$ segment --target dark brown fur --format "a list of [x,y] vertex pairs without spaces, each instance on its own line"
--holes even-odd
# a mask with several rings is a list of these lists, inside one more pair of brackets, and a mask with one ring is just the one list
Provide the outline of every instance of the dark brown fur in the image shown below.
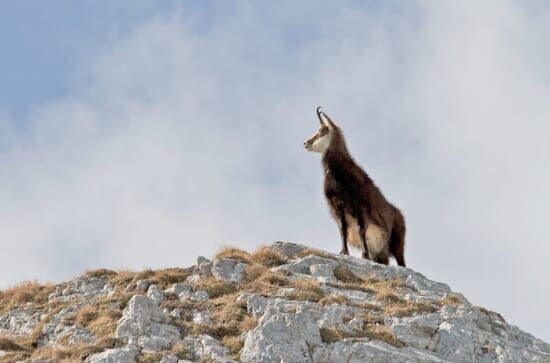
[[366,236],[366,231],[371,222],[383,229],[388,237],[388,247],[386,251],[393,255],[399,265],[405,266],[404,254],[405,234],[405,221],[400,211],[385,199],[382,193],[370,178],[353,159],[349,153],[341,130],[333,124],[333,136],[328,148],[323,156],[322,162],[325,173],[324,184],[324,192],[332,213],[338,224],[342,239],[342,254],[348,254],[348,224],[346,220],[346,215],[350,216],[356,220],[359,228],[359,233],[363,246],[363,257],[385,264],[389,264],[389,254],[384,252],[376,254],[368,250]]

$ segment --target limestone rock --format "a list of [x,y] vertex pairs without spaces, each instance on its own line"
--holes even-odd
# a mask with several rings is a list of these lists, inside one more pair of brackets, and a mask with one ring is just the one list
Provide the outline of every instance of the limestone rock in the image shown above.
[[[247,264],[228,258],[217,258],[213,262],[200,256],[195,265],[176,275],[159,274],[155,271],[147,272],[151,279],[134,280],[140,275],[108,273],[99,277],[82,276],[47,290],[49,295],[35,299],[26,296],[23,303],[3,306],[0,315],[0,335],[4,338],[0,361],[15,361],[24,355],[25,361],[52,360],[44,357],[44,352],[82,347],[95,352],[98,346],[112,348],[87,357],[86,362],[115,362],[158,361],[166,363],[180,363],[194,361],[233,362],[237,357],[244,362],[535,362],[550,363],[550,345],[510,324],[499,314],[471,304],[467,299],[444,283],[431,280],[410,268],[381,265],[364,259],[327,253],[294,244],[279,242],[270,247],[287,259],[278,267],[257,266],[249,272],[258,273],[257,281],[244,280]],[[36,350],[20,351],[16,342],[32,339]],[[159,276],[180,279],[186,280],[169,286]],[[219,288],[211,288],[204,283],[218,284]]]
[[136,358],[140,351],[135,347],[131,346],[120,348],[107,350],[103,352],[92,355],[85,360],[86,363],[132,363],[136,362]]
[[313,357],[312,354],[312,349],[322,345],[319,329],[311,315],[307,313],[287,314],[275,313],[260,323],[258,327],[248,333],[241,356],[242,362],[273,362],[277,361],[292,362],[311,362]]
[[235,282],[239,282],[243,280],[245,273],[246,264],[233,259],[225,258],[219,258],[214,260],[211,271],[215,278],[222,281]]

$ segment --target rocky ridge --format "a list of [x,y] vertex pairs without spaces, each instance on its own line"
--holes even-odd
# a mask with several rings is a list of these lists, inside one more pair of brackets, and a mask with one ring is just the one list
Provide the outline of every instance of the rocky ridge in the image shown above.
[[463,295],[451,291],[448,285],[430,280],[409,268],[381,265],[354,257],[336,255],[294,244],[278,242],[252,253],[225,247],[212,261],[200,256],[194,266],[136,273],[124,271],[94,270],[66,283],[55,285],[22,284],[0,293],[0,361],[66,362],[157,362],[170,363],[194,361],[227,362],[481,362],[550,362],[550,345],[507,323],[499,314],[471,304]]

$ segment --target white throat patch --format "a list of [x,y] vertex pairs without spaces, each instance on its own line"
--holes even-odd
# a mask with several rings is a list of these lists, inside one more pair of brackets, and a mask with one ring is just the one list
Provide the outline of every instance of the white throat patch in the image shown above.
[[332,137],[332,132],[328,132],[327,134],[321,137],[317,138],[313,144],[311,146],[311,150],[322,154],[327,150],[330,144]]

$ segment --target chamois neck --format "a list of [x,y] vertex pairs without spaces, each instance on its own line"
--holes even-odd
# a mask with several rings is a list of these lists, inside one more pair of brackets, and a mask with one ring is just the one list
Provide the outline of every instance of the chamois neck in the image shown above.
[[351,156],[348,151],[343,137],[339,131],[333,136],[333,138],[329,146],[323,155],[323,165],[325,173],[331,171],[336,172],[345,165],[350,163],[354,164],[353,158]]

